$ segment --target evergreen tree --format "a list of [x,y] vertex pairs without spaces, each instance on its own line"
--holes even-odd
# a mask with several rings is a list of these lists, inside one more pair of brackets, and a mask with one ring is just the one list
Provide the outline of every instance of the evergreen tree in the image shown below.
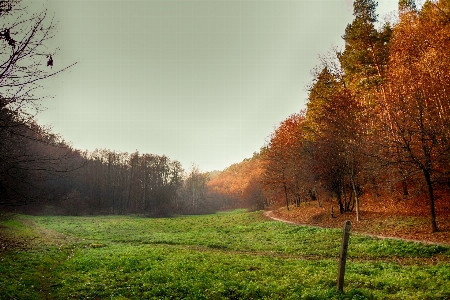
[[377,3],[372,0],[356,0],[354,3],[354,19],[352,23],[347,25],[343,38],[345,41],[345,51],[338,56],[345,74],[344,77],[346,85],[363,98],[370,98],[363,101],[367,103],[374,99],[374,93],[366,93],[369,91],[380,92],[384,93],[382,85],[385,75],[385,70],[388,60],[388,46],[392,31],[389,24],[384,25],[380,31],[376,30],[375,25],[377,21],[376,9]]
[[406,12],[415,11],[417,10],[414,0],[399,0],[398,6],[398,10],[400,15]]

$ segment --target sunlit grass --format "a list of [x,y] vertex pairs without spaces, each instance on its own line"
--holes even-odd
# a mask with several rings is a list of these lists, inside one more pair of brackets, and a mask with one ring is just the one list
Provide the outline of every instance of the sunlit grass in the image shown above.
[[44,232],[44,240],[36,247],[29,249],[10,250],[1,254],[1,265],[0,294],[8,298],[67,298],[84,299],[88,298],[137,299],[147,298],[164,299],[320,299],[328,298],[343,299],[387,298],[398,299],[408,298],[443,299],[450,297],[450,251],[448,247],[390,240],[382,240],[356,235],[351,235],[344,293],[337,292],[335,287],[341,235],[341,230],[295,226],[267,220],[263,217],[261,212],[249,213],[239,211],[212,215],[154,219],[137,216],[65,217],[42,217],[18,216],[8,221],[1,221],[0,225],[14,230],[18,236],[23,231]]

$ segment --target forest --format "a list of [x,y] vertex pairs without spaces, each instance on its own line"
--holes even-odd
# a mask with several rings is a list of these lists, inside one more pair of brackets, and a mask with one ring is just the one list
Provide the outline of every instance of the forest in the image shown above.
[[450,1],[426,1],[419,11],[413,0],[400,0],[398,21],[377,26],[376,1],[358,0],[354,2],[354,21],[345,28],[342,38],[346,41],[344,50],[332,49],[321,58],[321,63],[313,72],[314,80],[308,87],[307,109],[290,116],[280,123],[259,153],[249,160],[230,167],[219,176],[208,183],[212,189],[235,199],[241,198],[242,205],[253,203],[266,206],[271,205],[285,206],[288,212],[290,206],[298,206],[302,203],[314,201],[320,206],[327,201],[331,216],[354,211],[359,222],[361,205],[381,206],[391,206],[428,215],[430,231],[435,232],[439,230],[436,220],[438,207],[442,214],[448,214],[450,185],[450,100],[448,91],[450,87]]
[[438,231],[437,208],[449,207],[450,193],[450,34],[450,0],[428,1],[419,9],[413,0],[399,0],[399,18],[377,26],[376,0],[356,0],[353,4],[354,19],[343,31],[344,49],[332,49],[320,58],[320,63],[312,72],[314,79],[309,85],[306,109],[292,114],[280,123],[261,148],[254,156],[218,172],[203,172],[194,164],[187,172],[179,162],[166,156],[139,152],[129,153],[104,149],[84,151],[75,148],[52,130],[38,124],[36,118],[40,110],[40,98],[34,95],[41,81],[63,72],[72,66],[53,68],[54,53],[48,53],[46,42],[51,38],[56,25],[46,12],[20,13],[21,0],[0,1],[1,30],[0,35],[0,208],[4,210],[78,215],[99,214],[141,214],[151,216],[167,216],[181,214],[199,214],[238,208],[260,209],[297,206],[305,202],[328,203],[332,214],[356,213],[356,219],[360,220],[360,209],[366,204],[385,205],[393,199],[393,205],[405,204],[412,210],[426,208],[431,232]]

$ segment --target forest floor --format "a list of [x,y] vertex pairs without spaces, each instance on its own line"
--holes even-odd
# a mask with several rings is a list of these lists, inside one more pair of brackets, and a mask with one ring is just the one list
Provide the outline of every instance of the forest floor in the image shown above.
[[450,204],[443,200],[436,203],[436,209],[438,232],[432,233],[429,212],[426,206],[418,207],[410,200],[394,203],[384,203],[381,205],[372,201],[361,201],[360,214],[360,221],[356,221],[356,211],[340,214],[335,204],[332,216],[332,204],[329,202],[323,203],[320,207],[316,201],[303,203],[298,207],[290,206],[289,211],[284,207],[266,211],[265,216],[275,220],[287,222],[299,225],[316,226],[326,228],[342,228],[346,220],[350,220],[352,224],[351,231],[382,238],[391,238],[437,244],[450,245]]

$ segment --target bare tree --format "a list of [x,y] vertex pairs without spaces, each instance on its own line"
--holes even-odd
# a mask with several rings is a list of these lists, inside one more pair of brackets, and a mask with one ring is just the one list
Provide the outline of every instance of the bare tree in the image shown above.
[[5,198],[6,191],[13,198],[29,198],[36,195],[37,187],[36,183],[66,170],[65,158],[70,157],[73,151],[68,145],[50,131],[35,123],[33,117],[40,109],[40,98],[35,95],[37,90],[41,88],[40,82],[65,70],[70,66],[54,70],[54,59],[57,49],[51,49],[47,46],[54,33],[56,24],[53,17],[49,17],[47,10],[34,13],[19,0],[5,0],[0,2],[0,189],[3,195],[0,203],[11,202]]
[[16,111],[23,117],[38,112],[40,108],[40,98],[35,96],[36,89],[41,88],[40,82],[65,70],[71,66],[68,66],[57,69],[52,67],[56,66],[54,59],[57,49],[52,49],[47,46],[48,42],[54,35],[56,23],[53,17],[49,16],[46,9],[39,12],[31,12],[29,8],[23,5],[22,1],[18,0],[5,0],[0,3],[0,94],[1,98],[0,105],[1,108],[6,107],[12,111]]

